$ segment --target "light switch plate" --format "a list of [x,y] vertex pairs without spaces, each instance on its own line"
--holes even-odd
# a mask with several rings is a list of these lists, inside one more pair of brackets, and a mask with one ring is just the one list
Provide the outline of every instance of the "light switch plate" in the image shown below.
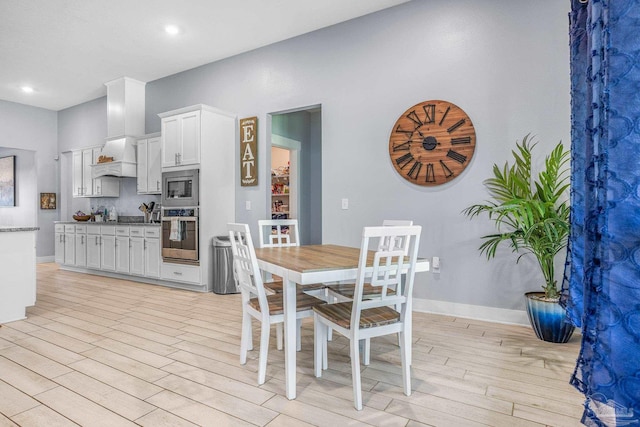
[[341,206],[343,210],[347,210],[349,207],[349,202],[348,198],[343,198],[341,202]]
[[251,210],[251,201],[245,201],[245,206],[246,210]]

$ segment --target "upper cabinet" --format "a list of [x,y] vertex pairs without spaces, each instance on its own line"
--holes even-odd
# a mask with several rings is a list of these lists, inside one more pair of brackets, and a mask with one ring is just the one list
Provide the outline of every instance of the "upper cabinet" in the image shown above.
[[195,106],[160,114],[161,120],[161,138],[162,168],[169,168],[200,164],[201,120],[201,110],[202,106]]
[[140,194],[160,194],[162,185],[161,182],[161,140],[160,136],[149,135],[137,141],[137,192]]
[[73,197],[119,197],[119,179],[112,177],[102,177],[94,179],[92,177],[91,165],[96,163],[101,151],[101,147],[94,147],[72,152],[72,193]]

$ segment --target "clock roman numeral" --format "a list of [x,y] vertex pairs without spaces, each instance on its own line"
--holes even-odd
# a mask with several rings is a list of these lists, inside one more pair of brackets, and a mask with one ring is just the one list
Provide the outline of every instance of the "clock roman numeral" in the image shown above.
[[460,120],[451,126],[447,129],[447,132],[450,133],[454,131],[465,123],[465,119],[462,119]]
[[442,124],[449,112],[451,107],[449,105],[443,114],[443,115],[438,125],[441,126]]
[[422,167],[422,163],[416,160],[407,174],[407,176],[415,180],[417,180],[417,179]]
[[449,178],[454,175],[453,171],[447,167],[443,160],[439,160],[439,162],[442,168],[445,178]]
[[411,153],[407,153],[402,156],[396,159],[396,162],[398,166],[402,169],[414,160],[414,158]]
[[428,163],[426,166],[426,175],[425,182],[435,182],[435,177],[434,168],[432,163]]
[[404,133],[407,137],[411,138],[412,135],[414,131],[412,130],[404,130],[400,128],[400,125],[398,125],[395,130],[396,133]]
[[423,107],[425,114],[425,119],[424,123],[435,123],[435,104],[427,104],[423,106]]
[[462,164],[466,161],[467,157],[453,150],[449,149],[446,156]]
[[406,117],[415,123],[415,128],[413,129],[416,129],[422,125],[423,124],[419,117],[415,111],[416,110],[412,110],[411,112],[406,115]]
[[410,147],[411,140],[408,141],[403,143],[397,144],[393,146],[393,150],[394,152],[399,151],[407,151],[411,148]]
[[471,142],[471,137],[467,136],[469,137],[452,138],[451,141],[451,145],[466,144],[470,144]]

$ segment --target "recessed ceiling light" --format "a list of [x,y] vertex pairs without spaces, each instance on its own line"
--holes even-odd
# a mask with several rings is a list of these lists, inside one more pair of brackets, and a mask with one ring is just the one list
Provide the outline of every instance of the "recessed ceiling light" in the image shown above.
[[180,33],[180,29],[178,26],[174,25],[166,25],[164,28],[166,33],[170,35],[176,35]]
[[29,94],[34,92],[34,89],[32,87],[28,86],[22,86],[21,88],[24,93],[28,93]]

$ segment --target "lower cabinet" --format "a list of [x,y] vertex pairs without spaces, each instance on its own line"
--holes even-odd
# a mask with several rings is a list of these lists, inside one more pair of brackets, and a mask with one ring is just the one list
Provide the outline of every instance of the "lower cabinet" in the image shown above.
[[116,271],[116,245],[115,226],[101,226],[101,269],[107,271]]
[[100,225],[87,225],[87,262],[86,264],[88,268],[101,269],[101,229]]
[[64,224],[55,224],[55,262],[58,264],[64,264],[65,260],[64,243]]
[[130,247],[129,226],[116,226],[115,249],[115,255],[116,261],[115,272],[129,274],[130,270]]
[[87,229],[87,225],[76,225],[75,228],[75,265],[81,267],[86,267],[87,263],[87,235],[86,233]]
[[200,267],[183,264],[167,263],[163,262],[161,265],[161,278],[163,279],[180,282],[193,283],[200,283]]
[[[153,278],[160,278],[160,261],[161,257],[160,238],[145,238],[145,276]],[[155,231],[159,233],[159,229]]]
[[[55,224],[55,261],[59,264],[108,271],[157,279],[161,278],[161,262],[160,227],[151,226],[105,225],[91,223],[82,225],[62,224]],[[169,273],[172,281],[199,283],[199,268],[192,267],[190,269]]]
[[64,264],[75,265],[75,225],[71,225],[65,224],[64,229]]

